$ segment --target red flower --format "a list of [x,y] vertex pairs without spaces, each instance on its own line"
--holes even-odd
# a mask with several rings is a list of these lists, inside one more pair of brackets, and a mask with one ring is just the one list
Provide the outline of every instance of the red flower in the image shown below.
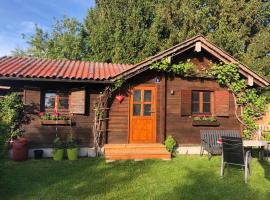
[[45,115],[45,112],[39,112],[39,116],[41,117]]
[[60,115],[60,113],[55,111],[54,112],[52,115],[52,116],[59,117]]

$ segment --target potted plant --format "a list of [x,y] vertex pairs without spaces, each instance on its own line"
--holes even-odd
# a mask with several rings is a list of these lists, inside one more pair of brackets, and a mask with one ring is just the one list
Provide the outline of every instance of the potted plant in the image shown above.
[[66,144],[67,152],[67,156],[69,160],[77,160],[78,158],[78,141],[73,138],[74,137],[69,137]]
[[211,116],[197,116],[199,117],[194,117],[192,123],[193,126],[219,126],[220,124],[215,117]]
[[63,160],[64,154],[64,146],[60,138],[58,137],[56,137],[53,142],[53,159],[57,161],[62,160]]

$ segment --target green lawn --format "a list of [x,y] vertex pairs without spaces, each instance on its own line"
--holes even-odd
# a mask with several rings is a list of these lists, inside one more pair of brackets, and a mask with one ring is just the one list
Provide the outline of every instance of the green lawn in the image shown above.
[[13,199],[11,200],[45,199],[110,199],[181,199],[185,200],[192,199],[206,199],[210,200],[221,199],[251,199],[253,200],[270,198],[270,167],[268,161],[258,162],[257,159],[253,159],[253,173],[248,184],[244,184],[243,179],[243,171],[233,168],[226,170],[224,179],[219,178],[220,157],[215,157],[210,161],[205,157],[181,155],[169,161],[150,160],[137,162],[131,161],[107,163],[101,158],[89,158],[81,159],[75,162],[67,161],[58,162],[50,160],[36,160],[19,163],[11,161],[6,162],[1,172],[0,183],[0,200]]

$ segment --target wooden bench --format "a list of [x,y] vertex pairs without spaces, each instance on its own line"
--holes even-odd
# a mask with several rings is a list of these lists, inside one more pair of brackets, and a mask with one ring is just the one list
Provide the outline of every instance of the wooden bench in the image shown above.
[[218,155],[222,153],[222,148],[221,150],[222,145],[217,143],[218,139],[222,137],[222,136],[235,137],[241,137],[240,132],[239,130],[202,130],[200,131],[201,139],[201,148],[200,155],[202,156],[205,150],[206,151],[208,152],[208,158],[211,159],[212,155]]

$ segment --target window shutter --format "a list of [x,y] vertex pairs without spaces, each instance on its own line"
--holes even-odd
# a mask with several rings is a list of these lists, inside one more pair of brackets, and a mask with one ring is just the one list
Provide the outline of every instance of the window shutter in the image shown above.
[[190,116],[191,114],[191,90],[181,90],[181,116]]
[[227,91],[216,91],[214,92],[215,94],[215,115],[218,116],[229,116],[229,92]]
[[25,105],[25,109],[26,113],[32,114],[39,113],[40,111],[41,93],[40,88],[30,87],[25,87],[24,90],[24,95],[23,100]]
[[85,89],[75,89],[71,91],[69,98],[69,103],[70,113],[79,114],[85,114],[85,102],[86,100]]

